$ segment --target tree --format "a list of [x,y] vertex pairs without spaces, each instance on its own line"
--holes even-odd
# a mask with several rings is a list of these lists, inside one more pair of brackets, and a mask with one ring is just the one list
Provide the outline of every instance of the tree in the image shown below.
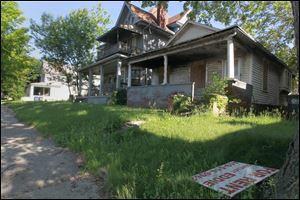
[[[276,187],[275,194],[271,195],[277,199],[299,199],[299,123],[298,125],[298,129],[295,135],[294,140],[290,143],[285,162],[280,171],[277,177]],[[292,1],[292,5],[294,17],[295,38],[296,40],[295,44],[297,51],[297,60],[299,64],[299,1]]]
[[95,60],[95,50],[98,45],[96,38],[107,30],[107,26],[110,22],[110,18],[106,11],[102,9],[101,4],[98,4],[96,8],[90,9],[80,9],[73,11],[65,17],[61,16],[55,19],[52,15],[45,13],[41,16],[41,25],[31,19],[31,26],[30,26],[32,34],[35,40],[35,45],[40,49],[43,56],[42,58],[67,77],[67,83],[69,87],[73,84],[73,80],[77,80],[74,84],[78,86],[78,78],[75,72],[78,69],[91,63]]
[[296,80],[294,82],[295,92],[298,92],[298,83],[299,77],[297,67],[297,61],[296,50],[294,44],[294,38],[293,15],[290,2],[282,1],[185,1],[184,6],[185,10],[192,6],[192,11],[189,15],[190,19],[195,20],[208,25],[211,25],[214,20],[227,26],[232,25],[236,25],[240,26],[253,36],[269,50],[285,62],[291,69],[296,76]]
[[39,68],[40,66],[38,61],[28,55],[31,50],[29,44],[30,37],[27,32],[29,32],[27,28],[20,27],[25,19],[22,15],[22,12],[20,11],[16,2],[11,2],[1,1],[1,91],[5,95],[10,97],[14,99],[18,99],[25,94],[24,93],[26,85],[30,80],[35,78],[38,74]]

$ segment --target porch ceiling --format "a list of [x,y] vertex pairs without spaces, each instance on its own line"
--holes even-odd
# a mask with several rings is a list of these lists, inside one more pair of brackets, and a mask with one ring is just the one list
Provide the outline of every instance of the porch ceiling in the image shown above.
[[[179,51],[175,53],[169,54],[167,54],[168,58],[168,64],[171,65],[178,65],[188,63],[195,60],[199,60],[215,56],[222,54],[226,55],[227,51],[227,43],[228,42],[224,41],[219,43],[200,47],[195,48],[183,51]],[[143,67],[154,68],[163,66],[164,61],[163,56],[163,55],[150,59],[145,60],[131,65],[135,66],[139,66]]]

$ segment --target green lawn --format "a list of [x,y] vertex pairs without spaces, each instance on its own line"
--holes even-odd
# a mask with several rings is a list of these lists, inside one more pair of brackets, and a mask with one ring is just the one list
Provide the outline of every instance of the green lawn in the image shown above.
[[[178,117],[159,110],[132,108],[117,106],[107,106],[62,102],[51,103],[43,102],[34,102],[30,103],[17,103],[11,104],[16,113],[18,118],[33,125],[44,134],[51,137],[60,145],[68,147],[76,152],[82,152],[87,162],[85,169],[99,176],[99,168],[105,168],[108,173],[108,189],[114,197],[121,198],[226,198],[216,192],[205,188],[191,180],[192,175],[212,168],[233,160],[243,162],[277,168],[283,164],[288,146],[293,137],[297,125],[297,121],[288,121],[275,117],[264,116],[254,117],[216,117],[206,114],[187,117]],[[120,129],[127,120],[143,120],[147,121],[140,128]],[[255,186],[237,197],[244,198],[252,198],[259,194],[260,186]]]

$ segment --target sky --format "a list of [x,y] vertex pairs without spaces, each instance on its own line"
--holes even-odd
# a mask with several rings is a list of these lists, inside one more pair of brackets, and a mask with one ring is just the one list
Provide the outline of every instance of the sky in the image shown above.
[[[45,12],[49,13],[56,17],[60,16],[64,16],[74,10],[81,8],[87,8],[89,9],[94,7],[100,2],[103,8],[110,14],[112,23],[108,27],[110,28],[114,26],[118,17],[120,12],[123,5],[123,1],[21,1],[17,1],[20,9],[23,13],[26,18],[24,24],[25,28],[30,26],[30,19],[39,22],[41,15]],[[168,11],[169,16],[175,15],[181,12],[183,8],[183,3],[178,1],[170,1]],[[41,56],[38,50],[34,50],[30,55],[39,59]],[[131,1],[135,6],[141,7],[141,1]],[[217,28],[223,28],[218,24],[212,24]],[[144,8],[145,10],[149,10],[151,8]],[[34,46],[33,41],[29,42]]]

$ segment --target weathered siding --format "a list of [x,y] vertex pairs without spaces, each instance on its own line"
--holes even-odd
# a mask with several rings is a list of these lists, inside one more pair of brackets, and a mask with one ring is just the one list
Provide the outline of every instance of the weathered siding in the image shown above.
[[211,59],[207,60],[206,67],[207,79],[206,83],[210,83],[212,81],[212,77],[213,73],[217,73],[220,77],[223,77],[223,63],[222,59],[214,58],[215,59]]
[[208,34],[215,32],[211,30],[201,26],[195,26],[197,25],[188,24],[189,27],[185,27],[185,28],[186,29],[179,33],[175,40],[177,41],[172,41],[172,44],[176,44],[189,40],[201,37]]
[[190,81],[190,67],[188,66],[180,66],[182,67],[178,67],[174,68],[170,67],[169,83],[172,84],[176,84],[189,83]]
[[250,84],[250,73],[251,65],[250,67],[251,61],[250,63],[251,59],[251,54],[249,53],[247,54],[246,54],[240,57],[241,61],[239,62],[241,62],[240,69],[240,80],[249,84]]
[[251,103],[259,104],[278,105],[279,103],[279,72],[275,65],[271,62],[268,60],[269,64],[268,77],[268,82],[267,80],[268,87],[267,92],[263,91],[263,60],[260,55],[253,54],[252,67],[252,74],[253,96],[253,102]]

